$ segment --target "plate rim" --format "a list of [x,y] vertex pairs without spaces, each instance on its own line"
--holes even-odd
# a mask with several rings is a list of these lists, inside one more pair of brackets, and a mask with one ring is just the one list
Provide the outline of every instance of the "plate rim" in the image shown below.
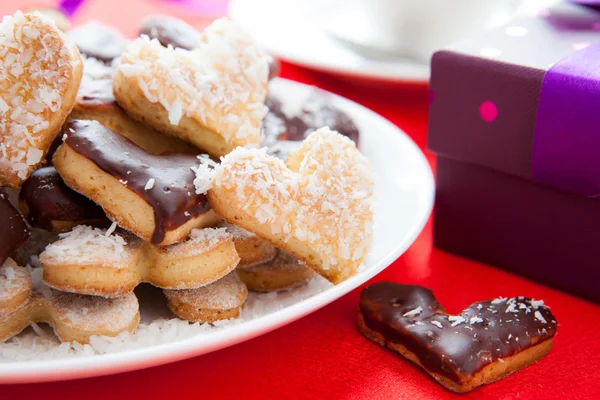
[[[435,186],[433,173],[424,153],[404,131],[382,116],[360,104],[334,93],[322,90],[346,107],[356,109],[387,126],[386,130],[397,132],[404,143],[415,155],[419,161],[419,166],[426,174],[428,178],[422,185],[421,191],[424,196],[422,212],[419,221],[410,231],[405,240],[397,245],[372,268],[356,275],[341,283],[284,308],[260,317],[252,319],[236,326],[244,328],[244,333],[240,333],[238,328],[222,329],[172,342],[114,353],[89,356],[21,362],[17,361],[0,362],[0,384],[33,383],[68,380],[95,377],[138,370],[183,360],[205,354],[241,343],[293,322],[328,305],[368,281],[389,266],[412,245],[425,226],[431,214],[434,200]],[[282,78],[275,78],[276,85],[299,85],[310,88],[315,86]]]
[[[373,80],[383,82],[390,82],[412,84],[427,84],[430,79],[430,66],[425,64],[422,69],[417,72],[403,74],[399,73],[394,73],[384,70],[375,70],[349,66],[342,63],[324,63],[313,57],[302,57],[286,51],[285,49],[274,47],[262,41],[256,40],[271,54],[280,59],[305,68],[345,76]],[[244,1],[233,0],[229,2],[227,15],[233,20],[239,22],[239,19],[235,16],[241,12],[236,9]],[[386,62],[385,65],[402,67],[405,64],[401,62],[394,63]],[[245,23],[240,22],[244,29],[251,31]],[[382,63],[373,61],[371,64],[380,64]]]

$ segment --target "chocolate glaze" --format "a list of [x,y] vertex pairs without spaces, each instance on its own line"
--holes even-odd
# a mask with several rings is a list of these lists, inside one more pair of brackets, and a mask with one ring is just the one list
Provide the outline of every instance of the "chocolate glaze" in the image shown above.
[[63,134],[59,133],[55,138],[51,144],[45,157],[45,160],[47,164],[52,164],[52,158],[54,154],[60,146],[62,143],[63,138]]
[[[204,195],[196,195],[193,182],[195,175],[190,167],[199,165],[196,156],[180,154],[151,155],[124,137],[104,127],[96,121],[75,120],[67,124],[64,132],[68,135],[64,142],[76,152],[95,163],[100,169],[118,179],[128,188],[153,207],[156,226],[151,242],[157,244],[164,239],[166,232],[177,228],[211,208]],[[155,180],[154,186],[148,190],[144,189],[150,178]]]
[[89,224],[92,220],[98,220],[102,225],[106,225],[106,218],[102,208],[83,196],[68,187],[57,172],[54,167],[50,166],[35,170],[24,183],[19,194],[20,201],[23,206],[21,208],[29,224],[33,227],[48,230],[53,230],[52,221],[65,221],[74,222],[85,221]]
[[269,153],[285,159],[289,153],[300,146],[300,142],[306,138],[313,131],[324,126],[328,126],[332,129],[348,137],[357,144],[359,139],[359,130],[348,115],[334,107],[330,102],[327,94],[315,89],[306,101],[305,101],[294,115],[289,115],[284,112],[284,106],[278,98],[271,94],[267,98],[265,103],[270,110],[263,121],[263,131],[264,137],[262,145],[269,148]]
[[76,44],[82,54],[96,59],[106,63],[110,63],[116,58],[120,56],[126,46],[127,42],[123,36],[113,28],[97,22],[92,22],[75,28],[67,32],[67,36]]
[[175,48],[181,48],[187,50],[191,50],[195,48],[200,40],[200,33],[193,27],[180,19],[164,16],[150,16],[143,21],[139,29],[139,35],[147,35],[148,37],[156,39],[165,47],[170,45]]
[[[389,341],[403,345],[417,356],[426,369],[444,376],[460,384],[491,363],[503,358],[511,356],[536,344],[552,338],[556,331],[556,321],[550,310],[545,306],[533,303],[531,299],[523,297],[496,300],[474,303],[459,314],[465,321],[460,323],[452,322],[431,291],[420,286],[404,285],[388,282],[382,282],[368,286],[362,291],[360,299],[360,312],[368,328],[381,334]],[[414,316],[404,315],[422,306],[422,312]],[[478,324],[475,319],[471,322],[474,317],[483,319]],[[546,322],[537,318],[541,316]],[[442,328],[434,325],[440,323]]]
[[23,218],[16,208],[11,204],[6,193],[0,190],[0,266],[5,262],[7,258],[11,256],[15,250],[16,250],[25,243],[29,236],[29,230]]

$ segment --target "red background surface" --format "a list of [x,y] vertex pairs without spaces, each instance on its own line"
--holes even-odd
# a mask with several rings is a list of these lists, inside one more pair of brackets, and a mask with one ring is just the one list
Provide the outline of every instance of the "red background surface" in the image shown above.
[[[360,290],[355,290],[332,304],[296,322],[252,340],[217,352],[176,363],[144,370],[105,377],[53,383],[0,386],[0,399],[108,399],[113,398],[158,399],[198,398],[289,399],[442,399],[458,397],[444,389],[409,362],[363,338],[354,327]],[[600,306],[497,269],[453,256],[432,248],[432,221],[406,253],[371,282],[386,280],[423,285],[433,289],[440,302],[451,312],[457,312],[472,302],[496,297],[522,295],[545,299],[560,324],[553,349],[545,359],[497,383],[478,389],[463,397],[479,399],[565,399],[600,398]],[[333,78],[284,64],[281,76],[333,91],[369,107],[398,125],[423,148],[426,140],[427,95],[425,86],[398,85],[376,88],[366,83],[357,86],[355,79]],[[91,18],[113,24],[131,35],[146,12],[169,12],[161,3],[142,1],[88,0],[75,18],[77,22]],[[2,15],[13,12],[16,7],[32,3],[27,1],[1,1],[0,8]],[[434,166],[434,157],[428,153],[429,159]],[[565,275],[570,268],[565,264]]]

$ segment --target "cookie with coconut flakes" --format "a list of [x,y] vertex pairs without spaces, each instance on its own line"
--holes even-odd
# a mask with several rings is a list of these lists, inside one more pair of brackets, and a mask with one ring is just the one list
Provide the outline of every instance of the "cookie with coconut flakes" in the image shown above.
[[224,156],[238,146],[257,145],[261,142],[261,123],[268,110],[264,103],[266,97],[269,70],[267,55],[249,40],[248,35],[231,21],[224,18],[215,21],[202,33],[198,45],[192,50],[166,48],[156,39],[152,40],[145,36],[136,39],[124,52],[113,80],[113,88],[117,102],[133,118],[156,130],[182,139],[205,151],[214,157]]
[[74,104],[82,74],[82,61],[77,47],[58,29],[53,21],[37,12],[25,14],[19,11],[12,16],[5,16],[0,24],[0,186],[18,187],[43,161],[45,155],[71,110]]
[[196,172],[204,159],[187,154],[173,154],[152,155],[123,136],[106,128],[96,121],[77,120],[68,123],[64,130],[66,137],[52,159],[54,166],[67,186],[101,206],[109,219],[142,239],[155,245],[164,246],[176,243],[185,239],[193,229],[216,225],[221,219],[211,210],[203,191],[198,192],[197,183],[203,180]]
[[308,136],[297,150],[289,155],[285,164],[282,160],[267,154],[265,149],[238,148],[223,158],[221,162],[215,169],[214,185],[207,195],[213,210],[227,221],[235,224],[271,242],[278,247],[291,253],[333,283],[338,283],[353,275],[367,254],[372,241],[373,213],[371,205],[374,187],[373,171],[368,161],[359,151],[351,140],[327,128],[321,128]]

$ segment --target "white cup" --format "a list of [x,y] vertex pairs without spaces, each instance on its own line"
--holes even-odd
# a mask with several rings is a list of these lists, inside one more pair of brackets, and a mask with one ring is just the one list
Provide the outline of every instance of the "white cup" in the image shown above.
[[424,62],[428,62],[432,54],[439,49],[459,39],[473,35],[485,29],[503,24],[509,20],[519,6],[520,0],[363,0],[364,12],[371,26],[376,38],[371,45],[385,51],[413,58]]

